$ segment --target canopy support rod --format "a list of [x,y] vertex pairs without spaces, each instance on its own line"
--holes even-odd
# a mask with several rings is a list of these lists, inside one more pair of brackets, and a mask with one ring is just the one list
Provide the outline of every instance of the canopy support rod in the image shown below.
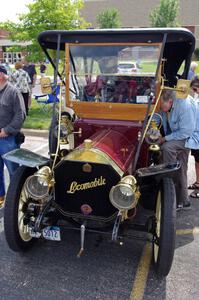
[[[154,92],[151,92],[151,94],[149,97],[147,109],[145,117],[143,124],[141,135],[137,149],[135,156],[135,157],[133,165],[132,173],[134,173],[136,169],[137,164],[140,154],[142,144],[144,139],[143,138],[148,121],[148,116],[150,112],[152,101],[153,103],[154,96]],[[155,81],[157,84],[158,75],[159,73],[164,51],[165,45],[167,38],[167,33],[165,33],[163,39],[162,45],[158,62],[158,65],[156,70]]]

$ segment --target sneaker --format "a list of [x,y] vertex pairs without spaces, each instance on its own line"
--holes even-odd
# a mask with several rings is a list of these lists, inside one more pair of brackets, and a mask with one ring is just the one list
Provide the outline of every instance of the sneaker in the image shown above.
[[176,211],[183,210],[190,210],[191,208],[191,203],[189,202],[185,203],[187,204],[183,204],[181,203],[177,204]]
[[177,203],[176,210],[177,211],[178,211],[182,209],[183,209],[183,205],[184,204],[180,203],[178,205]]
[[181,209],[186,210],[191,210],[191,204],[192,203],[188,202],[184,204],[183,203],[183,208]]

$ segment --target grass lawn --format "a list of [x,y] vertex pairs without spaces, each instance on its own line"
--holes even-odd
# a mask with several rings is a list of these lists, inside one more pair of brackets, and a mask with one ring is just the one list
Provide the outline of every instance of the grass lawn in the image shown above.
[[[54,70],[51,64],[49,63],[50,64],[46,64],[47,69],[46,67],[45,77],[46,76],[53,76],[54,72],[53,70]],[[40,67],[38,66],[36,66],[36,69],[37,75],[40,75]]]
[[35,99],[32,99],[32,103],[31,107],[29,111],[29,115],[27,116],[25,121],[23,125],[23,128],[34,129],[48,129],[50,125],[52,110],[48,111],[50,112],[45,112],[42,110],[40,105],[38,105]]
[[157,63],[158,62],[149,61],[145,61],[141,63],[142,71],[142,72],[146,73],[144,72],[148,73],[146,72],[150,73],[154,73],[154,74],[156,73]]

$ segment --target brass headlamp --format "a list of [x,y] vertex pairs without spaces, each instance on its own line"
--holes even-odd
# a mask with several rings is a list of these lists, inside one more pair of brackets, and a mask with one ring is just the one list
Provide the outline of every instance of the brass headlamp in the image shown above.
[[[60,144],[68,144],[68,135],[72,133],[73,131],[73,127],[71,119],[67,112],[65,115],[64,112],[61,116],[60,123]],[[54,133],[54,135],[57,139],[58,135],[58,124],[55,128]]]
[[32,198],[36,200],[43,198],[44,198],[49,195],[49,189],[54,185],[54,181],[52,176],[52,172],[50,168],[47,166],[45,166],[43,167],[33,175],[27,178],[26,183],[25,182],[27,191]]
[[162,125],[162,116],[158,113],[154,113],[153,118],[150,123],[150,125],[145,137],[146,142],[151,145],[150,146],[149,149],[152,151],[159,151],[160,149],[160,145],[159,147],[160,141],[161,136],[160,129]]
[[134,176],[130,175],[128,175],[121,179],[121,180],[117,185],[112,187],[109,194],[110,201],[114,207],[115,207],[120,210],[128,210],[134,208],[137,204],[140,194],[138,190],[137,183],[137,182]]

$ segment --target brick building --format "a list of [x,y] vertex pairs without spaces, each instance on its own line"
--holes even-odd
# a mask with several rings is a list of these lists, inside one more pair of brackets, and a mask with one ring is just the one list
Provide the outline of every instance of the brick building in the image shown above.
[[[92,27],[97,28],[96,20],[96,16],[101,12],[110,8],[115,8],[119,11],[122,24],[122,27],[150,27],[150,21],[149,17],[150,13],[160,2],[160,0],[104,0],[84,0],[84,7],[81,11],[81,14],[86,21],[90,22]],[[192,30],[196,37],[197,41],[197,47],[199,47],[199,0],[179,0],[179,12],[178,21],[181,26],[186,27]]]

